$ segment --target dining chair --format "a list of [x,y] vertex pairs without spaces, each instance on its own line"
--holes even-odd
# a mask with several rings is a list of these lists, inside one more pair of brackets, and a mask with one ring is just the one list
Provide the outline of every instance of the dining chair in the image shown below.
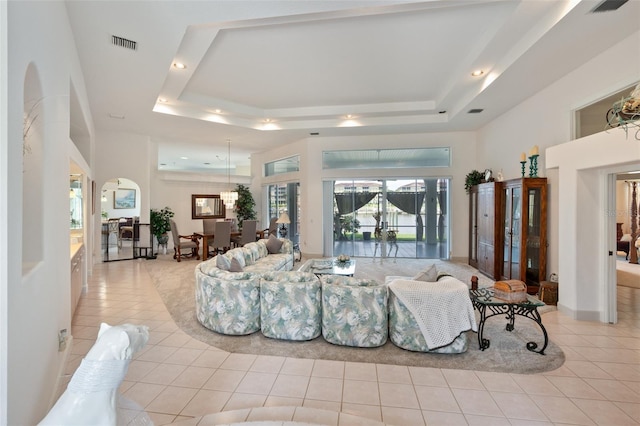
[[110,244],[110,238],[112,234],[115,236],[116,241],[115,245],[120,249],[119,231],[119,227],[120,219],[118,218],[112,218],[107,220],[106,230],[104,226],[102,233],[104,238],[106,238],[106,242],[105,247],[108,252]]
[[132,217],[130,218],[121,218],[119,225],[119,232],[118,245],[121,250],[122,244],[123,240],[128,240],[133,241],[133,228],[134,218]]
[[215,223],[218,221],[215,219],[203,219],[203,233],[206,235],[213,235],[215,230]]
[[231,223],[227,221],[215,221],[214,237],[208,241],[209,247],[208,246],[209,254],[213,255],[219,253],[224,253],[230,248],[231,244]]
[[242,229],[241,234],[231,239],[236,247],[245,245],[250,242],[255,242],[256,240],[257,220],[244,220],[242,223]]
[[275,235],[277,238],[277,224],[276,222],[278,218],[277,217],[273,217],[270,219],[270,223],[269,228],[263,230],[264,232],[265,237],[267,237],[271,235]]
[[[182,257],[190,256],[195,257],[199,260],[200,259],[199,250],[199,243],[197,238],[194,234],[188,235],[180,235],[176,224],[174,220],[170,221],[174,247],[174,254],[173,258],[180,262]],[[190,250],[190,254],[188,251],[183,254],[183,250]]]

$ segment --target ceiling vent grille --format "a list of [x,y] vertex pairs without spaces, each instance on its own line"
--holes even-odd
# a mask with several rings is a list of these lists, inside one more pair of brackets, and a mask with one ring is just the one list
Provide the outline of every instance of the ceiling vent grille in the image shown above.
[[475,114],[480,113],[484,110],[479,108],[473,108],[475,109],[471,109],[467,112],[470,114]]
[[135,51],[137,48],[137,42],[124,38],[113,35],[112,36],[111,40],[113,45],[129,49]]
[[605,0],[598,4],[592,11],[593,13],[610,11],[614,11],[618,9],[629,0]]

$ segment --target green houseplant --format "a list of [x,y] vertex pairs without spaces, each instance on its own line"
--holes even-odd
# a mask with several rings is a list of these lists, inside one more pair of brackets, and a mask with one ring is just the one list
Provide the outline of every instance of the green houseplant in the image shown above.
[[171,230],[170,220],[174,215],[174,213],[169,206],[159,210],[157,209],[151,209],[150,214],[150,222],[151,232],[157,239],[159,244],[166,244],[168,240],[167,232]]
[[236,189],[238,193],[238,200],[236,201],[235,210],[238,220],[238,225],[241,226],[244,220],[252,220],[256,219],[255,205],[255,201],[248,187],[242,184],[237,184]]
[[470,193],[472,187],[475,185],[482,183],[484,179],[484,174],[477,170],[473,170],[467,174],[465,178],[465,189],[467,193]]

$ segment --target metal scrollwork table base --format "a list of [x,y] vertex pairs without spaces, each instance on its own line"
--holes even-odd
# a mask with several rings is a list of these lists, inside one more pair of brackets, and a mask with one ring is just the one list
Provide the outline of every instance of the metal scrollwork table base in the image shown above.
[[548,336],[545,328],[542,323],[541,317],[537,308],[546,305],[539,300],[531,296],[527,295],[527,300],[520,302],[511,302],[494,297],[493,288],[479,288],[481,289],[470,290],[470,296],[473,304],[480,314],[480,321],[478,325],[478,335],[479,349],[485,351],[490,345],[490,341],[483,336],[484,326],[487,319],[497,315],[504,315],[507,320],[506,330],[510,332],[514,330],[515,316],[518,315],[528,318],[534,321],[539,325],[544,337],[544,343],[541,349],[537,351],[538,345],[536,342],[528,342],[525,347],[530,351],[544,355],[544,351],[548,344]]

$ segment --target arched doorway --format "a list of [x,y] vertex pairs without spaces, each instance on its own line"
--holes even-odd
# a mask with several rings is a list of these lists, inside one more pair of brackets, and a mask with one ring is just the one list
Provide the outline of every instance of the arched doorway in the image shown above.
[[139,223],[141,195],[139,185],[134,181],[121,177],[107,180],[102,187],[100,195],[100,201],[102,221],[101,232],[101,248],[102,260],[106,262],[132,259],[147,256],[146,249],[149,245],[149,233],[147,227],[141,227]]

